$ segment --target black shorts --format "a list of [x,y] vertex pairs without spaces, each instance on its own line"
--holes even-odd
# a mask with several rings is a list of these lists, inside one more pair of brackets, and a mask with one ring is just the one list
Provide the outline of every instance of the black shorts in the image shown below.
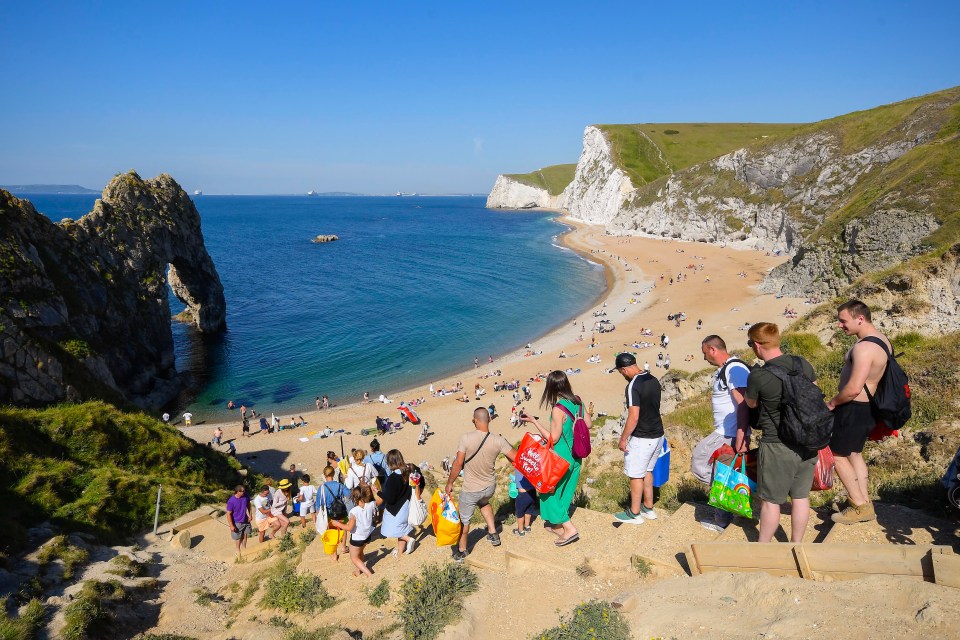
[[350,542],[350,546],[360,548],[369,543],[370,539],[370,535],[368,537],[360,539],[355,538],[351,538]]
[[536,504],[536,496],[527,491],[519,491],[518,496],[515,501],[515,512],[518,519],[523,518],[526,514],[535,515],[537,511]]
[[875,426],[876,421],[872,414],[870,402],[854,401],[848,403],[837,405],[834,410],[835,421],[833,434],[830,443],[830,448],[834,454],[845,457],[853,453],[861,453],[868,437]]

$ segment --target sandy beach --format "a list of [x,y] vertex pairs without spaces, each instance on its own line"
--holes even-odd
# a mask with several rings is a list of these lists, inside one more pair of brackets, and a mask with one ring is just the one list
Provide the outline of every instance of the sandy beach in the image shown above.
[[[499,414],[491,428],[518,442],[522,430],[510,428],[511,391],[494,392],[494,381],[519,380],[522,386],[538,374],[557,369],[580,369],[580,373],[569,376],[575,392],[599,412],[619,416],[623,407],[623,379],[616,372],[607,373],[619,351],[635,351],[639,363],[649,362],[651,371],[659,377],[666,371],[655,366],[658,352],[669,355],[673,369],[696,371],[707,367],[698,348],[704,335],[719,333],[733,349],[746,345],[742,325],[763,320],[785,325],[791,322],[782,314],[786,306],[803,311],[803,300],[761,295],[755,289],[765,274],[787,258],[767,256],[759,252],[670,240],[606,235],[602,226],[592,226],[561,219],[573,229],[560,237],[564,245],[605,266],[609,286],[604,296],[587,311],[541,338],[531,340],[531,350],[521,349],[488,363],[486,354],[478,353],[479,369],[466,362],[462,372],[433,382],[434,389],[450,388],[460,380],[471,402],[457,401],[462,393],[433,397],[427,384],[390,394],[390,404],[378,403],[375,367],[371,367],[371,403],[362,402],[302,413],[307,425],[274,433],[259,433],[255,421],[251,423],[251,437],[242,437],[240,419],[222,424],[225,439],[234,439],[240,461],[269,476],[284,473],[291,463],[317,478],[322,470],[328,450],[350,452],[351,448],[367,448],[372,437],[359,435],[361,429],[374,427],[377,415],[399,421],[398,402],[424,398],[426,402],[414,408],[432,432],[424,447],[417,444],[421,428],[408,424],[401,430],[379,438],[384,451],[398,447],[409,462],[427,463],[438,470],[444,456],[454,456],[458,439],[471,426],[472,409],[494,403]],[[180,427],[185,434],[199,442],[209,442],[216,423]],[[533,399],[522,404],[530,414],[543,415],[538,403],[544,385],[536,381],[529,383]],[[608,333],[593,333],[594,313],[603,311],[617,329]],[[678,327],[666,316],[684,311],[687,319]],[[325,439],[318,436],[326,427],[346,432]],[[475,401],[474,386],[479,382],[487,391],[480,401]],[[538,309],[542,313],[555,313],[558,318],[569,317],[568,310]],[[659,348],[660,334],[670,337],[669,349]],[[655,347],[638,349],[631,346],[635,341],[654,343]],[[290,414],[278,415],[283,425],[290,424]],[[599,355],[600,363],[587,363],[589,357]],[[269,405],[257,410],[270,417]],[[640,335],[643,329],[653,332],[650,336]]]

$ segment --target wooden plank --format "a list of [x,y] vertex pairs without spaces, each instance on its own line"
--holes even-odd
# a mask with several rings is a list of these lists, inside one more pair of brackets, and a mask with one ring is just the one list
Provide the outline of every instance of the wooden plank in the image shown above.
[[714,543],[707,542],[692,545],[701,569],[705,566],[744,567],[751,567],[759,569],[777,569],[797,572],[797,565],[792,553],[792,545],[780,543],[763,544],[746,542]]
[[799,577],[796,567],[790,570],[780,569],[771,569],[751,567],[741,567],[733,566],[727,567],[709,566],[701,567],[703,574],[715,572],[736,573],[751,573],[762,572],[770,575],[782,577]]
[[940,553],[933,553],[931,558],[934,572],[934,580],[936,584],[948,586],[956,588],[960,588],[960,556],[954,555],[948,555]]
[[810,567],[814,572],[833,573],[884,574],[891,575],[926,576],[932,579],[932,566],[929,560],[931,548],[925,545],[833,545],[811,544],[804,547]]
[[696,576],[702,574],[696,552],[693,545],[689,545],[686,552],[687,562],[689,568],[692,576]]
[[810,580],[814,579],[814,574],[809,564],[803,545],[795,545],[792,550],[800,573],[802,578]]

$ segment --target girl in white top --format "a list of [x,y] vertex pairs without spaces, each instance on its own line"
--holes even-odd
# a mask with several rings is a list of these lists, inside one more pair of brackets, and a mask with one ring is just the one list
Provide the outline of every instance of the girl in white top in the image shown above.
[[362,485],[352,489],[351,496],[356,506],[350,510],[348,522],[344,523],[334,520],[328,521],[331,526],[351,533],[350,546],[350,557],[357,570],[353,571],[353,576],[373,576],[371,570],[366,566],[364,558],[364,549],[370,538],[374,529],[373,521],[376,508],[372,491],[369,485]]
[[301,526],[306,528],[306,516],[311,514],[314,524],[316,521],[316,513],[315,502],[316,488],[310,482],[310,475],[304,474],[301,479],[303,484],[300,486],[298,495],[295,498],[294,512],[299,514],[301,518]]
[[362,485],[370,485],[377,476],[376,470],[372,464],[363,462],[366,453],[363,449],[358,449],[353,452],[353,461],[348,468],[343,482],[346,487],[351,490]]

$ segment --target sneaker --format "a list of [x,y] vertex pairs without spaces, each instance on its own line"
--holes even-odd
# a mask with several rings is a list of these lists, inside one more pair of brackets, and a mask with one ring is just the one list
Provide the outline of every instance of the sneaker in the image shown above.
[[528,526],[524,528],[524,533],[528,533],[532,531],[532,527]]
[[458,549],[453,552],[452,558],[454,562],[461,563],[466,559],[467,555],[466,551],[461,551]]
[[718,533],[722,533],[726,529],[712,520],[702,520],[698,523],[706,529]]
[[613,516],[617,521],[628,524],[643,524],[644,518],[639,514],[635,514],[629,509],[617,513]]
[[412,541],[408,542],[404,552],[405,555],[408,555],[412,553],[417,544],[416,540],[410,540]]
[[499,535],[500,534],[494,533],[486,535],[486,539],[495,547],[500,546],[501,543]]
[[649,520],[653,520],[657,519],[657,515],[653,507],[649,508],[643,505],[641,505],[640,515],[644,518]]
[[513,534],[517,536],[521,536],[521,537],[526,535],[526,533],[525,529],[521,529],[515,528],[512,530]]
[[871,507],[868,509],[868,503],[861,505],[850,505],[841,512],[832,514],[831,518],[834,523],[843,524],[852,524],[869,521],[877,518]]

